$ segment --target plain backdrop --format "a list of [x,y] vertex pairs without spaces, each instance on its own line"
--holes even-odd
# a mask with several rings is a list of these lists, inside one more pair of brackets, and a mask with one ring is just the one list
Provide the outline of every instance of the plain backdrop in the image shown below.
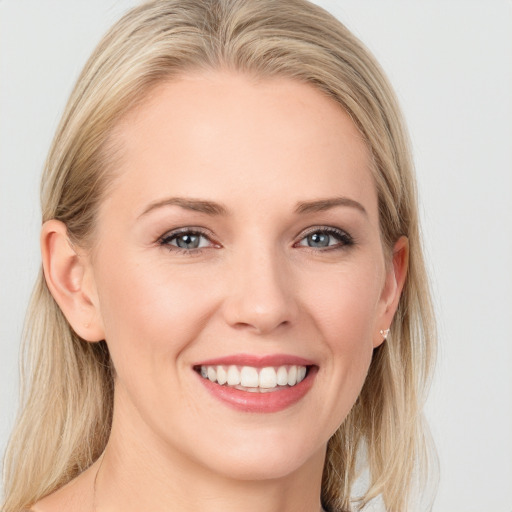
[[[397,91],[411,133],[418,176],[423,227],[428,264],[432,278],[440,332],[440,355],[427,411],[440,456],[440,486],[434,512],[512,512],[512,80],[512,2],[504,0],[435,0],[431,2],[387,0],[318,1],[336,15],[366,43],[385,69]],[[83,64],[105,30],[136,1],[130,0],[0,0],[0,453],[4,449],[16,412],[18,344],[27,300],[40,263],[38,241],[40,221],[38,191],[39,178],[48,147],[70,91]]]

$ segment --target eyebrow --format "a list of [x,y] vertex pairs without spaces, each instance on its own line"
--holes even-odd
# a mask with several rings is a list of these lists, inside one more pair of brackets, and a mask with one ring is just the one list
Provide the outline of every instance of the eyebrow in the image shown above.
[[[212,201],[190,198],[173,197],[151,203],[139,216],[139,218],[144,216],[156,209],[168,206],[178,206],[184,209],[198,212],[213,216],[228,215],[228,210],[224,205]],[[329,198],[296,203],[295,213],[302,214],[314,213],[328,210],[337,207],[351,207],[357,209],[367,216],[367,212],[362,204],[352,199],[345,197]]]
[[367,216],[367,212],[362,204],[352,199],[345,197],[334,197],[336,198],[331,198],[301,202],[296,205],[295,212],[299,214],[313,213],[328,210],[338,206],[355,208]]
[[226,207],[218,203],[210,201],[191,198],[174,197],[151,203],[139,216],[139,218],[146,215],[156,209],[163,207],[176,205],[184,209],[212,215],[226,215],[228,212]]

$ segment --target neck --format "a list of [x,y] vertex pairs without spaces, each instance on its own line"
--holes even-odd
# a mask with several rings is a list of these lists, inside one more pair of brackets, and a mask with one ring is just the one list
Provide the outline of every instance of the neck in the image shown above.
[[322,470],[325,456],[325,448],[320,449],[317,453],[303,464],[286,475],[265,479],[236,478],[236,471],[229,475],[221,474],[193,460],[176,450],[171,450],[145,438],[143,443],[139,429],[133,437],[127,430],[122,431],[114,420],[111,437],[97,471],[94,494],[95,512],[114,511],[132,512],[143,510],[158,512],[168,511],[171,503],[173,509],[183,512],[194,512],[201,510],[212,512],[296,512],[317,512],[321,510],[320,499]]

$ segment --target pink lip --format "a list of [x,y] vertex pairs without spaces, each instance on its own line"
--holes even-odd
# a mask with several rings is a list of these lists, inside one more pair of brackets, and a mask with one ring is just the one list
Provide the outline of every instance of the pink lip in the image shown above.
[[269,413],[281,411],[297,403],[306,395],[313,385],[319,367],[308,360],[299,357],[287,355],[255,356],[244,354],[230,356],[213,359],[199,363],[193,367],[197,369],[203,365],[207,366],[222,365],[252,366],[259,368],[271,366],[293,365],[308,366],[308,371],[306,377],[300,383],[290,387],[282,387],[275,391],[263,393],[245,391],[224,385],[220,385],[200,376],[198,372],[195,372],[202,385],[216,398],[233,409],[244,412],[261,413]]
[[199,362],[193,366],[233,365],[240,366],[250,366],[258,368],[269,367],[271,366],[276,367],[286,365],[311,366],[315,364],[313,361],[291,355],[281,354],[258,356],[247,354],[237,354]]

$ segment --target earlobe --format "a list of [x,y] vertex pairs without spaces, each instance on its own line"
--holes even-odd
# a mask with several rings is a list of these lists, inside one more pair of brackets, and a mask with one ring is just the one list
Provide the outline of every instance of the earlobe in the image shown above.
[[386,273],[386,280],[381,299],[381,314],[379,315],[377,328],[378,332],[374,344],[374,348],[380,345],[387,337],[390,332],[390,326],[397,309],[402,291],[405,283],[408,269],[409,257],[409,245],[407,237],[403,236],[398,239],[393,248],[392,261]]
[[94,342],[104,339],[104,331],[99,310],[99,306],[87,256],[78,254],[69,240],[66,225],[58,220],[53,219],[44,223],[41,232],[41,247],[44,275],[49,290],[73,329],[83,340]]

